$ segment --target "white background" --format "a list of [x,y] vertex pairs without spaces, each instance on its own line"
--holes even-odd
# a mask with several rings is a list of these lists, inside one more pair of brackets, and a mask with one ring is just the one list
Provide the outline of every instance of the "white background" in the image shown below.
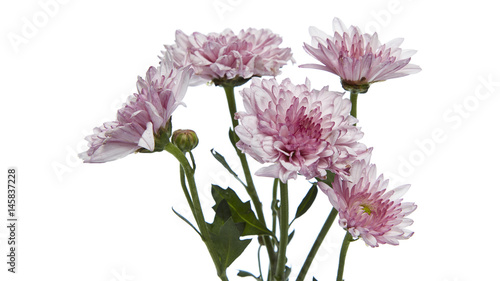
[[[302,48],[303,42],[310,42],[308,27],[313,25],[331,34],[332,17],[338,16],[348,25],[354,24],[369,32],[377,31],[383,43],[397,37],[405,37],[402,48],[419,50],[411,61],[424,69],[417,74],[373,85],[368,94],[359,97],[358,118],[365,134],[364,143],[374,147],[373,162],[377,163],[379,170],[392,178],[392,187],[405,183],[413,184],[404,199],[417,202],[418,208],[413,215],[415,236],[397,246],[383,245],[373,250],[360,241],[350,244],[344,278],[348,280],[421,281],[451,281],[498,280],[499,195],[498,188],[500,77],[498,50],[498,14],[491,1],[421,1],[399,0],[355,1],[262,1],[224,0],[192,1],[25,1],[2,1],[0,9],[2,109],[0,115],[2,129],[0,166],[6,179],[7,167],[18,167],[18,274],[7,273],[6,257],[8,229],[0,227],[0,280],[79,280],[114,281],[177,280],[217,280],[209,255],[197,235],[171,211],[172,207],[190,218],[179,184],[177,161],[167,153],[130,155],[120,160],[104,164],[82,164],[75,154],[87,148],[83,139],[96,126],[115,118],[116,111],[134,90],[137,75],[143,76],[150,65],[156,65],[164,44],[173,44],[176,28],[187,32],[219,32],[226,28],[237,30],[250,27],[268,28],[283,37],[283,47],[291,47],[298,64],[285,66],[279,80],[289,76],[294,83],[303,83],[307,75],[316,89],[329,84],[331,89],[342,91],[337,77],[319,70],[299,69],[297,65],[314,62]],[[245,201],[249,197],[210,155],[209,148],[215,148],[238,167],[227,139],[229,120],[222,89],[204,85],[188,90],[185,108],[179,108],[174,115],[174,127],[196,129],[201,140],[195,152],[198,166],[197,180],[208,222],[212,220],[210,183],[234,187]],[[327,198],[320,193],[311,211],[293,225],[296,234],[289,247],[289,262],[294,280],[311,245],[330,209]],[[312,280],[313,274],[320,281],[334,279],[343,231],[335,222],[306,280]],[[236,271],[242,269],[258,274],[256,259],[257,242],[253,241],[245,254],[228,269],[230,280],[237,280]],[[302,178],[291,185],[291,214],[310,185]],[[269,216],[271,180],[259,179],[259,193]],[[3,187],[0,205],[1,217],[6,217],[6,191]]]

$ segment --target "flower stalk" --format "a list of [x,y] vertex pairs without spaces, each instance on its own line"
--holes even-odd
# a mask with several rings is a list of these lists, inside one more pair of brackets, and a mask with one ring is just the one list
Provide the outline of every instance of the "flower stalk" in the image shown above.
[[[262,204],[257,193],[247,159],[245,154],[240,151],[235,145],[234,148],[240,160],[243,169],[246,182],[245,188],[256,210],[257,216],[260,221],[265,225],[266,225]],[[223,87],[226,94],[227,101],[232,124],[233,128],[233,132],[239,122],[235,119],[236,105],[233,85],[225,85]],[[274,272],[276,263],[276,254],[274,250],[273,244],[269,236],[263,236],[265,246],[268,253],[270,264],[270,273]],[[239,140],[235,139],[234,142],[235,143]],[[233,137],[237,138],[236,133]]]
[[277,205],[278,199],[277,192],[278,194],[279,179],[275,179],[273,185],[272,201],[271,205],[272,215],[272,232],[276,238],[276,233],[278,212]]
[[350,231],[346,231],[346,234],[343,241],[340,254],[338,269],[337,276],[337,281],[343,281],[343,277],[345,262],[347,252],[349,245],[353,240],[353,238],[349,232]]
[[[351,113],[350,113],[353,117],[357,118],[357,105],[358,93],[354,91],[350,92],[350,98],[352,106],[351,109]],[[353,125],[356,126],[356,124]]]
[[181,166],[187,180],[192,201],[192,211],[201,234],[201,236],[217,269],[217,273],[220,279],[224,281],[228,281],[225,270],[223,270],[218,266],[219,262],[219,258],[217,254],[213,243],[210,237],[209,230],[204,218],[198,193],[194,177],[194,171],[184,153],[176,146],[172,143],[168,143],[164,149],[174,156],[179,162]]
[[297,278],[297,281],[302,281],[304,280],[313,260],[319,249],[322,243],[333,223],[338,213],[338,211],[333,207],[317,237],[305,261]]
[[289,213],[288,190],[288,186],[286,182],[284,183],[280,181],[280,205],[279,209],[280,235],[280,239],[279,243],[277,264],[276,271],[276,280],[280,281],[284,281],[285,277],[286,253],[288,242],[289,220]]
[[180,181],[182,189],[187,201],[191,211],[194,213],[194,206],[188,189],[186,183],[186,176],[183,168],[181,164],[179,168],[180,172]]
[[238,122],[234,115],[236,112],[236,104],[234,90],[234,86],[230,85],[225,85],[227,86],[223,86],[225,92],[229,110],[231,122],[232,122],[233,130],[238,124]]

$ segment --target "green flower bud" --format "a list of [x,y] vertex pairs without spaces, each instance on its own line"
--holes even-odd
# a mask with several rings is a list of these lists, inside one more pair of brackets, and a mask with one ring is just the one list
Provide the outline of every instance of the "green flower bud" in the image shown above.
[[198,144],[199,140],[196,134],[193,130],[177,130],[173,132],[172,137],[172,142],[183,152],[188,152],[194,149]]

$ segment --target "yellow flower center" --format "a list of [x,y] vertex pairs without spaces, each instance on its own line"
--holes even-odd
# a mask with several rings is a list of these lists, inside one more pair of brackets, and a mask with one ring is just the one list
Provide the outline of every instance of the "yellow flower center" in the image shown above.
[[371,207],[365,204],[361,204],[360,206],[364,213],[368,213],[366,214],[371,215],[372,211],[370,208]]

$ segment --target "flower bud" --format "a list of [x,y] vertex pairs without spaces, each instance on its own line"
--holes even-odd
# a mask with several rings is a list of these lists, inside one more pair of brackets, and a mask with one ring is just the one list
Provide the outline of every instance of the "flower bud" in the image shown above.
[[183,152],[188,152],[194,149],[198,144],[199,140],[196,134],[193,130],[177,130],[173,132],[172,138],[172,142]]

